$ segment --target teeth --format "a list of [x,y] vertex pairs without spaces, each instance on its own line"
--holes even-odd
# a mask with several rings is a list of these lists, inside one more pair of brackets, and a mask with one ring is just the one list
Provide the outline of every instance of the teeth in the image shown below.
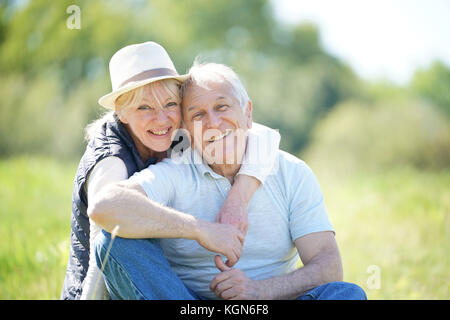
[[166,130],[159,131],[149,130],[150,132],[156,135],[162,135],[166,134],[169,130],[171,128],[167,128]]
[[217,140],[223,139],[225,137],[230,133],[231,133],[232,130],[228,129],[223,134],[216,136],[212,136],[209,140],[209,142],[213,142]]

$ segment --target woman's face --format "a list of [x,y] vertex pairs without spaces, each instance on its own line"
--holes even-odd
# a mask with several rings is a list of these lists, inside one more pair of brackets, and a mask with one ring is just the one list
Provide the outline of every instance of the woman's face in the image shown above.
[[168,150],[172,142],[172,137],[180,126],[181,120],[181,116],[180,99],[178,95],[175,96],[166,90],[160,81],[144,86],[144,94],[141,101],[132,105],[126,107],[120,114],[120,120],[127,125],[129,131],[132,136],[137,148],[142,156],[152,154],[152,152],[163,152]]

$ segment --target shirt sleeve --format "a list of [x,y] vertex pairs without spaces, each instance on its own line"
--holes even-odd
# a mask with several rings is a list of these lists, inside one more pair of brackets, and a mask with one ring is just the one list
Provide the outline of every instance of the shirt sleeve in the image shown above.
[[[88,196],[88,201],[94,197],[105,185],[124,180],[128,177],[127,169],[124,163],[120,158],[112,156],[99,161],[91,171],[87,179],[86,188],[86,193]],[[89,265],[87,273],[83,284],[81,300],[103,300],[108,298],[107,290],[100,270],[97,266],[95,256],[94,254],[90,254]],[[90,221],[90,252],[94,253],[94,239],[102,229],[91,220]]]
[[280,135],[278,131],[257,123],[253,123],[251,128],[248,133],[248,142],[246,152],[244,156],[242,164],[238,174],[243,174],[257,178],[262,184],[263,184],[268,176],[276,172],[278,165],[277,157],[280,143]]
[[291,236],[294,241],[298,238],[307,234],[316,232],[329,231],[336,232],[330,222],[325,205],[323,195],[318,182],[313,172],[307,165],[303,163],[301,172],[292,172],[291,179],[297,179],[296,183],[290,183],[290,200],[289,204],[290,210],[290,228]]

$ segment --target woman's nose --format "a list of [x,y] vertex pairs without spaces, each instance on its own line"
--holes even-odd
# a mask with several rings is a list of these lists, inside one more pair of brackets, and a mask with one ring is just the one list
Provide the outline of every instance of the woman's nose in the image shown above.
[[168,116],[166,110],[160,109],[158,109],[155,120],[159,123],[166,123],[168,119]]

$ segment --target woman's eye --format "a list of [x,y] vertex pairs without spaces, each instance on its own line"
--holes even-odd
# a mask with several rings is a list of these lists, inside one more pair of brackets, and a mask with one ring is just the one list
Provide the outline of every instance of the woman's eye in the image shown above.
[[152,108],[150,106],[146,105],[142,105],[138,107],[138,110],[151,110]]
[[169,102],[166,106],[166,108],[175,107],[178,105],[176,102]]

